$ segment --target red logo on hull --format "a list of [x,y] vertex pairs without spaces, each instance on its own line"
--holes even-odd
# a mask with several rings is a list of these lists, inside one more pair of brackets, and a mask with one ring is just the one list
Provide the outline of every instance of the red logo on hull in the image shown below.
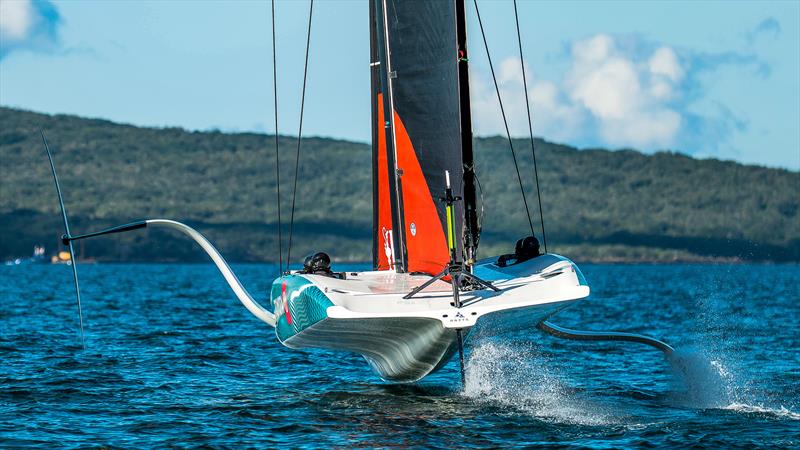
[[291,325],[292,321],[289,305],[287,293],[287,286],[285,280],[282,284],[282,291],[281,295],[283,302],[283,307],[286,319],[288,324]]

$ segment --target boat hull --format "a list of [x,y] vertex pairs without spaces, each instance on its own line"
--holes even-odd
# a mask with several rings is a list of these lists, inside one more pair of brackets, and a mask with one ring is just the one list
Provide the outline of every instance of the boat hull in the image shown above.
[[428,280],[429,276],[378,272],[349,273],[345,280],[316,275],[292,274],[279,278],[273,283],[271,299],[276,319],[276,334],[283,344],[291,348],[316,348],[352,352],[362,355],[381,378],[395,382],[415,382],[435,371],[447,363],[456,351],[456,330],[461,329],[468,341],[534,328],[540,322],[589,294],[584,278],[572,262],[556,255],[544,255],[527,262],[507,267],[498,267],[490,260],[477,264],[474,273],[493,283],[502,290],[496,293],[488,290],[470,291],[461,294],[462,308],[453,307],[451,287],[448,283],[438,282],[411,299],[401,298],[415,287]]
[[455,351],[456,331],[442,326],[440,321],[428,318],[390,318],[344,319],[326,318],[294,336],[282,342],[289,348],[321,348],[353,352],[362,355],[377,374],[383,379],[398,382],[414,382],[433,372],[449,360]]

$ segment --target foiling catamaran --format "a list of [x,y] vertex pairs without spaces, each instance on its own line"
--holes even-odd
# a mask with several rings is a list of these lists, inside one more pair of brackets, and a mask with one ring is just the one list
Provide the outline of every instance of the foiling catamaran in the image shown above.
[[[370,18],[373,196],[373,270],[361,272],[333,272],[328,255],[321,252],[306,258],[303,269],[283,272],[272,284],[269,301],[262,305],[245,289],[215,247],[197,231],[179,222],[162,219],[144,220],[88,234],[72,236],[48,142],[42,134],[57,189],[65,230],[62,242],[69,248],[80,311],[80,293],[72,243],[80,239],[150,227],[166,227],[186,234],[205,250],[237,297],[252,314],[274,328],[279,341],[288,348],[316,348],[359,353],[382,379],[395,382],[417,382],[446,364],[458,352],[464,375],[464,342],[535,328],[562,338],[590,340],[621,340],[645,343],[670,354],[673,348],[655,339],[630,333],[577,331],[564,328],[547,321],[552,315],[590,295],[590,288],[578,267],[566,257],[540,251],[539,240],[532,235],[518,240],[514,253],[477,260],[481,228],[478,210],[469,91],[465,0],[418,1],[408,0],[369,0]],[[516,169],[524,204],[528,210],[521,177]],[[274,4],[273,0],[273,48],[274,52]],[[312,1],[309,16],[310,38]]]

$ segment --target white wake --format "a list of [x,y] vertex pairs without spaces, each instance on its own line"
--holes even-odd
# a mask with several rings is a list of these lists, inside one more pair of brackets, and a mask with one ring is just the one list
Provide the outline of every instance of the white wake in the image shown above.
[[530,344],[514,343],[484,342],[471,350],[466,368],[466,382],[462,395],[479,402],[483,402],[489,405],[511,407],[517,412],[556,422],[586,425],[607,425],[621,421],[599,406],[580,399],[565,386],[549,367],[545,358]]

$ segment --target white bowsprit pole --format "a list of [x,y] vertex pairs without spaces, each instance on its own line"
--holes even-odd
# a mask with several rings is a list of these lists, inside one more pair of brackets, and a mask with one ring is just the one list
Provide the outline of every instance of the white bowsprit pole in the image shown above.
[[68,220],[64,205],[63,198],[52,155],[45,135],[42,129],[41,134],[50,165],[56,188],[61,212],[63,220],[65,233],[62,237],[62,243],[69,247],[70,260],[76,292],[77,302],[79,317],[81,342],[84,349],[86,348],[85,341],[80,292],[75,254],[71,238]]

